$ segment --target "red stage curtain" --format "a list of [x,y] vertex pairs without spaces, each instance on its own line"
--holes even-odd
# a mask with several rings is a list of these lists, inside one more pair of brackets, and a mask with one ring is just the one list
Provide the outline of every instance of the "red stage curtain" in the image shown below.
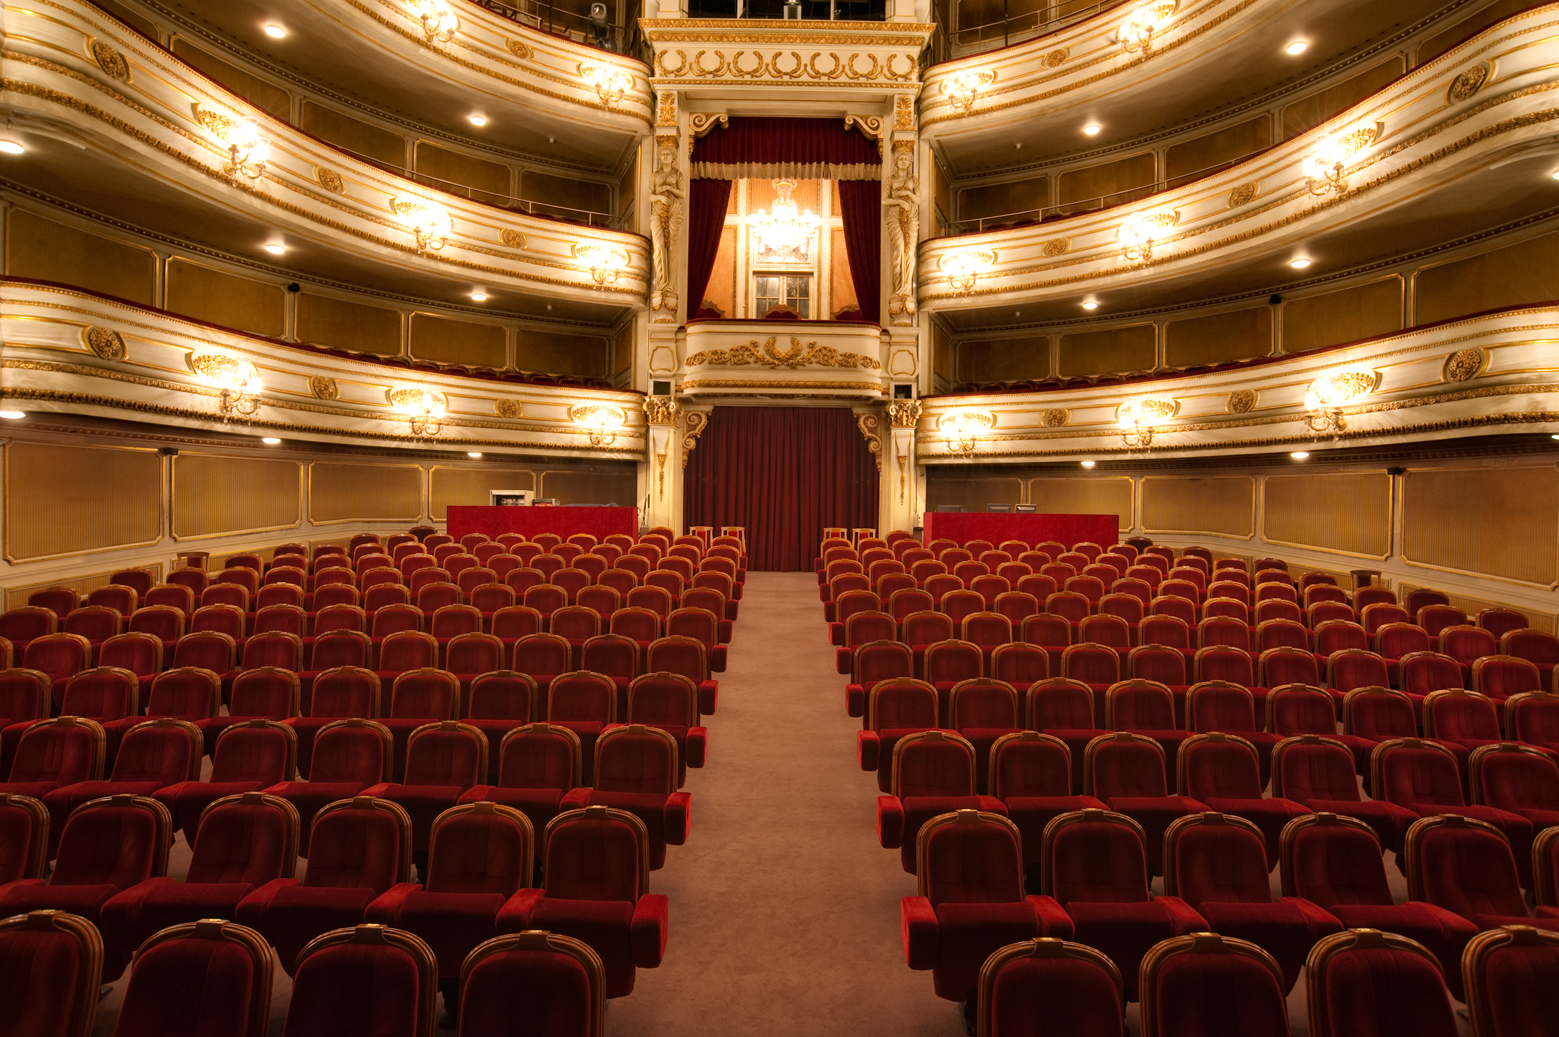
[[824,526],[877,527],[879,474],[849,408],[716,407],[689,460],[685,478],[687,525],[740,525],[746,528],[749,569],[764,571],[797,571],[810,569]]
[[726,125],[695,141],[691,158],[693,177],[718,179],[779,178],[842,180],[862,179],[881,180],[881,161],[876,142],[854,128],[847,129],[840,118],[731,117]]
[[860,310],[864,320],[880,324],[880,275],[882,212],[882,190],[880,181],[860,180],[841,180],[837,185],[840,199],[842,227],[848,260]]
[[688,293],[686,312],[689,319],[701,308],[717,255],[732,185],[730,180],[693,179],[691,183],[689,197],[688,276]]

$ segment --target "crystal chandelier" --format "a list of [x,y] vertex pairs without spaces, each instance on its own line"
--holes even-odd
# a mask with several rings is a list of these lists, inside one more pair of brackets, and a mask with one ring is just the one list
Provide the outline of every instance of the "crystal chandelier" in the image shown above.
[[765,259],[778,262],[809,262],[809,247],[821,220],[809,211],[802,212],[791,198],[791,193],[797,183],[793,178],[774,179],[773,184],[777,197],[770,212],[760,211],[749,218],[749,224],[759,240],[759,253],[767,253]]
[[225,421],[237,417],[250,417],[258,411],[261,402],[259,396],[263,383],[255,366],[248,360],[213,354],[195,356],[190,362],[196,373],[219,388],[219,410]]
[[430,43],[435,42],[448,43],[452,41],[459,28],[459,20],[450,4],[445,0],[412,0],[411,7],[413,11],[420,19],[424,33]]
[[1367,396],[1375,388],[1376,372],[1369,370],[1348,370],[1325,375],[1312,382],[1307,391],[1305,399],[1308,427],[1317,435],[1330,431],[1335,439],[1347,427],[1346,418],[1342,409],[1344,405]]

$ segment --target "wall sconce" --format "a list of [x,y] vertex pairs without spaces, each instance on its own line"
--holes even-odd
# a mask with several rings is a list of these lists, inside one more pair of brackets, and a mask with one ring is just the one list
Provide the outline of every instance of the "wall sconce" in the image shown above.
[[1164,230],[1177,224],[1179,216],[1178,210],[1173,212],[1139,213],[1128,216],[1118,230],[1118,239],[1122,245],[1124,257],[1129,261],[1151,261],[1156,236]]
[[1381,128],[1379,124],[1342,135],[1323,137],[1303,160],[1302,169],[1312,194],[1319,196],[1335,191],[1340,194],[1347,190],[1346,163],[1378,138]]
[[569,411],[570,419],[587,430],[591,446],[602,447],[610,446],[614,442],[616,433],[626,425],[626,414],[621,408],[603,404],[572,406]]
[[200,377],[220,388],[219,409],[224,421],[237,417],[250,417],[258,411],[261,403],[259,396],[263,383],[255,366],[247,360],[218,354],[208,354],[192,357],[189,364]]
[[973,290],[980,273],[987,272],[994,266],[997,257],[993,250],[966,249],[956,252],[944,254],[940,261],[940,267],[947,275],[950,286],[958,293],[967,293]]
[[576,244],[573,249],[575,257],[586,265],[593,280],[598,287],[604,287],[616,283],[620,271],[628,265],[629,258],[624,250],[593,244]]
[[1175,400],[1139,399],[1124,402],[1117,412],[1125,446],[1129,449],[1151,449],[1154,433],[1157,426],[1177,412],[1179,406]]
[[626,92],[633,84],[632,78],[620,69],[609,65],[593,66],[580,64],[579,70],[582,77],[594,88],[603,107],[608,108],[622,99]]
[[1335,439],[1346,427],[1346,418],[1341,408],[1347,404],[1367,396],[1374,390],[1378,374],[1372,370],[1346,370],[1322,376],[1311,383],[1306,394],[1307,426],[1317,435],[1330,431]]
[[938,420],[938,429],[949,435],[949,453],[969,454],[974,452],[980,438],[996,424],[996,416],[990,412],[968,411],[960,411],[942,414]]
[[440,204],[429,201],[407,202],[395,201],[394,206],[395,215],[414,233],[418,253],[441,250],[452,233],[452,217]]
[[997,77],[995,71],[988,69],[958,71],[942,81],[940,89],[942,93],[957,110],[967,113],[971,111],[981,89],[993,83]]
[[389,400],[396,409],[410,417],[410,435],[414,437],[434,437],[440,434],[447,409],[447,398],[438,392],[417,388],[393,389],[389,394]]
[[1118,33],[1118,39],[1127,54],[1141,51],[1146,55],[1151,49],[1154,34],[1162,29],[1176,9],[1177,3],[1172,0],[1163,0],[1163,2],[1145,4],[1132,12],[1122,24]]
[[459,29],[459,19],[447,0],[411,0],[411,9],[419,16],[423,30],[428,42],[450,43]]
[[253,180],[263,176],[269,156],[269,142],[262,137],[258,126],[253,120],[245,119],[229,125],[225,138],[229,146],[229,162],[224,167],[224,172],[231,176],[242,175]]

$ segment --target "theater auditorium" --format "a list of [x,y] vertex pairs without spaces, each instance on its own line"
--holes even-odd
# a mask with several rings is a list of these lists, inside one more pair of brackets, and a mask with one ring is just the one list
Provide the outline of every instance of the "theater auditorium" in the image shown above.
[[0,1037],[1555,1037],[1559,1028],[1559,4],[1481,0],[7,0],[0,21]]

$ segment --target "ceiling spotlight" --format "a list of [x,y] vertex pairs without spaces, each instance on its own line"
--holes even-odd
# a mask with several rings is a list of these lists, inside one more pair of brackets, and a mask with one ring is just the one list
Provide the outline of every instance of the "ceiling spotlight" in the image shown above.
[[278,445],[281,443],[281,439],[276,437],[263,437],[262,442],[266,445]]
[[1083,309],[1092,311],[1097,308],[1098,304],[1096,300],[1090,299],[1082,302],[1081,305]]
[[[0,151],[5,151],[9,153],[20,153],[20,145],[15,145],[9,141],[0,141]],[[1559,180],[1559,169],[1551,174],[1553,179]]]
[[[20,143],[14,140],[8,139],[0,139],[0,153],[15,155],[19,155],[25,153],[25,147]],[[1556,174],[1556,178],[1559,178],[1559,174]]]
[[483,302],[487,300],[488,296],[484,289],[476,289],[471,293],[470,298],[474,301],[479,302]]
[[264,26],[264,32],[273,39],[281,39],[287,36],[287,30],[283,27],[273,23]]
[[1291,260],[1289,265],[1295,269],[1304,269],[1309,267],[1313,261],[1308,258],[1300,257]]
[[1308,45],[1307,41],[1301,40],[1297,40],[1292,42],[1285,47],[1285,52],[1290,55],[1296,56],[1302,53],[1307,49]]
[[468,451],[467,454],[468,458],[475,459],[481,459],[484,455],[478,451]]
[[478,114],[473,114],[468,117],[471,124],[478,127],[485,126],[488,121],[484,115]]
[[1083,131],[1086,135],[1092,136],[1096,135],[1101,131],[1102,127],[1096,123],[1090,123],[1084,126]]
[[[20,416],[19,412],[0,412],[0,417],[7,417]],[[1551,434],[1550,439],[1559,440],[1559,434]]]
[[284,244],[273,242],[265,245],[264,248],[268,253],[275,255],[280,255],[285,254],[287,250]]
[[1307,451],[1295,451],[1290,453],[1290,457],[1296,460],[1306,460],[1310,455]]
[[[25,412],[17,410],[8,410],[0,410],[0,419],[13,420],[21,419],[25,417]],[[1559,436],[1554,437],[1559,439]]]
[[1085,460],[1080,462],[1081,466],[1088,469],[1092,469],[1097,463],[1093,460]]

